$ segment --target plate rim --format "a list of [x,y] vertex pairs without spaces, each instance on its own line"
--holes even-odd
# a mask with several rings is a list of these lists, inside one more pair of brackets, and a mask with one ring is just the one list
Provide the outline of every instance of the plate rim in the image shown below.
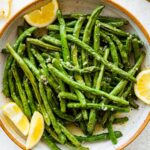
[[[103,1],[110,4],[115,7],[121,11],[131,19],[133,20],[133,21],[138,27],[144,35],[150,45],[150,34],[148,32],[139,20],[128,10],[124,7],[117,3],[116,1],[112,0],[101,0]],[[135,132],[133,136],[129,138],[126,142],[117,148],[115,149],[118,150],[122,150],[134,141],[141,133],[147,125],[149,123],[150,119],[150,112],[149,112],[145,120],[143,120],[143,122],[136,132]],[[39,1],[35,1],[30,3],[17,12],[16,14],[12,16],[2,28],[0,31],[0,37],[2,36],[7,28],[16,17],[17,17],[23,12],[27,9],[28,9],[34,5],[40,3],[45,2],[45,0],[41,0]],[[0,126],[2,129],[6,134],[15,144],[21,148],[21,149],[26,150],[25,145],[24,145],[17,140],[7,129],[1,120],[0,118]]]

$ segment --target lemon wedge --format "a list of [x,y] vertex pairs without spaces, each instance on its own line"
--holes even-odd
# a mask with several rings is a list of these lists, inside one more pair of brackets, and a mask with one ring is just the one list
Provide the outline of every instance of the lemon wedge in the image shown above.
[[30,127],[29,121],[25,115],[23,114],[22,110],[18,107],[16,103],[12,102],[10,102],[6,104],[2,107],[2,110],[4,114],[5,115],[9,118],[21,133],[25,136],[27,136],[29,131],[29,125]]
[[139,73],[137,77],[137,82],[134,87],[134,90],[137,97],[145,103],[148,104],[150,104],[150,69],[146,70],[145,70]]
[[0,19],[3,18],[9,18],[9,17],[11,14],[12,0],[0,0],[0,5],[1,3],[0,8]]
[[39,112],[35,111],[33,115],[31,120],[29,132],[28,137],[26,143],[26,149],[30,149],[34,147],[40,140],[44,131],[44,121],[43,117]]
[[39,10],[35,10],[24,16],[25,19],[28,23],[29,24],[32,26],[39,27],[39,28],[47,26],[47,25],[52,23],[56,18],[56,14],[58,7],[58,5],[57,0],[53,0],[46,5],[40,8],[42,9]]

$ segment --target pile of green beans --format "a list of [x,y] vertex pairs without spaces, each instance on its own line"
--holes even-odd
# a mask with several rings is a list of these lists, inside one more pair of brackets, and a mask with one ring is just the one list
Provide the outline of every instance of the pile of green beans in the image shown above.
[[[131,107],[137,109],[138,107],[134,99],[136,99],[133,88],[133,85],[136,81],[136,76],[144,59],[145,55],[144,51],[140,50],[144,43],[137,36],[124,31],[121,28],[129,23],[126,19],[109,17],[100,15],[104,8],[104,6],[98,6],[92,13],[87,15],[81,14],[73,14],[63,16],[60,10],[57,11],[57,19],[53,24],[41,29],[29,26],[26,22],[23,26],[18,26],[18,37],[16,41],[13,45],[7,44],[2,52],[8,55],[5,67],[3,81],[3,91],[4,95],[13,101],[22,109],[26,116],[30,119],[35,111],[39,111],[43,116],[45,123],[45,130],[43,135],[43,139],[52,150],[57,150],[61,149],[55,143],[66,144],[81,149],[89,149],[82,147],[82,142],[89,142],[111,140],[113,144],[117,144],[117,138],[121,137],[122,133],[119,131],[113,131],[113,124],[122,124],[128,121],[128,116],[118,118],[118,113],[129,112]],[[75,136],[68,130],[67,125],[72,123],[82,130],[84,136]],[[108,130],[108,132],[95,135],[93,135],[96,124]]]

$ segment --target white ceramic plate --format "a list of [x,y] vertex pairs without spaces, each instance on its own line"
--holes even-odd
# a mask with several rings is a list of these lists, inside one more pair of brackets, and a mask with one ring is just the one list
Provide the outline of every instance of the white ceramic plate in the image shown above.
[[[150,67],[150,48],[149,44],[150,40],[146,31],[136,18],[126,10],[120,6],[116,4],[110,0],[106,1],[96,0],[59,0],[59,3],[60,7],[65,14],[76,12],[88,13],[92,10],[97,6],[103,3],[106,7],[103,12],[102,14],[110,16],[123,17],[129,20],[130,24],[126,29],[126,30],[136,34],[143,40],[145,45],[144,49],[146,52],[146,57],[142,67],[143,69],[146,68]],[[117,145],[112,145],[111,141],[103,142],[96,142],[92,144],[88,143],[84,145],[87,146],[92,150],[105,150],[122,149],[137,137],[144,128],[148,122],[150,117],[149,110],[150,112],[150,107],[138,101],[139,106],[140,106],[138,110],[132,110],[130,113],[126,114],[129,118],[129,121],[124,125],[116,125],[114,129],[119,130],[123,133],[123,137],[120,138]],[[21,24],[23,20],[22,16],[27,12],[32,10],[40,6],[46,2],[46,0],[42,0],[39,2],[37,2],[25,8],[11,19],[8,23],[4,28],[0,34],[0,48],[3,48],[7,42],[13,43],[16,37],[16,32],[17,26]],[[7,125],[6,127],[5,118],[1,115],[3,114],[0,114],[0,118],[2,127],[9,137],[19,146],[24,149],[24,145],[25,141],[24,138],[19,136],[15,130],[10,127],[12,126]],[[1,72],[0,81],[0,107],[4,104],[10,100],[6,99],[2,92],[2,82],[3,74],[5,63],[6,57],[2,54],[0,54],[0,74]],[[38,150],[48,150],[48,147],[43,143],[41,142],[33,149]],[[62,145],[61,148],[65,150],[66,150],[71,148],[64,148]]]

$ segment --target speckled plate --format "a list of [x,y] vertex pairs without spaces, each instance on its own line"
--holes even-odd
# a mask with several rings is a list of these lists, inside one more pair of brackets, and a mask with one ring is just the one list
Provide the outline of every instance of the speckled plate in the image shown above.
[[[114,2],[115,1],[107,0],[103,1],[99,0],[59,0],[59,4],[64,14],[67,14],[75,12],[90,13],[95,7],[99,5],[104,4],[106,8],[104,9],[103,14],[106,15],[110,16],[123,17],[129,20],[130,24],[126,29],[126,30],[136,34],[144,41],[144,46],[145,44],[144,51],[145,49],[147,55],[146,56],[145,60],[142,66],[143,69],[146,68],[150,67],[150,38],[147,32],[137,19],[129,12],[124,8]],[[111,141],[103,142],[87,143],[83,145],[90,147],[90,150],[112,150],[116,149],[120,150],[122,149],[135,139],[141,132],[144,128],[148,122],[150,118],[150,107],[146,105],[139,101],[138,102],[139,106],[140,106],[138,110],[132,110],[130,113],[126,114],[129,118],[129,121],[124,125],[116,125],[114,129],[119,130],[123,133],[123,137],[120,138],[117,145],[112,145]],[[3,48],[7,42],[13,43],[16,37],[16,30],[18,25],[22,24],[23,20],[23,15],[29,11],[30,11],[42,5],[48,1],[46,0],[40,0],[40,1],[32,3],[24,8],[14,16],[8,22],[4,27],[0,33],[0,48]],[[12,127],[9,123],[6,123],[7,119],[6,121],[1,112],[0,115],[0,123],[3,129],[6,133],[17,145],[23,149],[25,149],[25,139],[18,134]],[[2,54],[0,54],[0,74],[1,72],[0,81],[0,107],[4,104],[10,100],[6,98],[1,91],[2,91],[2,80],[5,63],[6,57]],[[35,150],[48,150],[48,148],[44,143],[40,142],[34,149]],[[65,148],[67,147],[59,146],[64,150],[68,150],[71,148]]]

